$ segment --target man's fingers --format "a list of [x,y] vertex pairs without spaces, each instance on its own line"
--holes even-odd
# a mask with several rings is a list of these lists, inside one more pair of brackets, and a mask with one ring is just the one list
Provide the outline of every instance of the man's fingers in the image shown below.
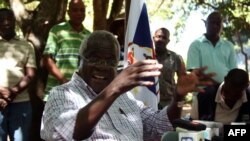
[[207,73],[209,74],[205,74],[198,76],[200,81],[207,81],[212,79],[212,77],[213,77],[217,74],[213,73]]
[[132,66],[142,68],[140,67],[149,66],[155,66],[159,69],[163,68],[162,67],[162,64],[159,64],[157,60],[148,59],[150,60],[145,60],[139,61],[134,64],[132,64]]
[[141,86],[151,86],[155,84],[155,82],[151,81],[138,81],[138,85]]
[[209,67],[205,66],[204,67],[196,68],[198,69],[193,69],[193,72],[198,73],[202,73]]
[[150,59],[138,61],[137,62],[133,64],[136,66],[139,66],[149,64],[156,64],[159,62],[157,60]]
[[203,72],[209,67],[205,66],[203,67],[201,67],[193,70],[192,72],[199,76],[210,77],[212,77],[216,75],[216,73],[215,72],[207,73]]
[[143,60],[129,66],[128,69],[129,73],[137,73],[153,71],[157,71],[161,69],[163,67],[162,64],[157,63],[157,61],[153,60]]
[[160,75],[161,73],[162,72],[155,70],[157,71],[145,71],[138,73],[137,77],[140,78],[152,77],[156,77]]

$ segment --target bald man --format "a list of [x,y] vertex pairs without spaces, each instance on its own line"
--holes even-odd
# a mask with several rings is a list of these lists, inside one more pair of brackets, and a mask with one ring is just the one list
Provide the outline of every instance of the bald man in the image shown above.
[[235,51],[232,43],[220,37],[221,31],[222,33],[223,23],[223,18],[221,14],[217,11],[215,11],[208,15],[206,22],[205,20],[206,32],[206,33],[199,38],[192,42],[190,46],[188,51],[187,62],[187,69],[189,70],[201,67],[206,66],[208,67],[207,72],[215,72],[217,76],[213,77],[214,84],[218,84],[222,82],[223,82],[224,78],[228,72],[232,69],[237,67],[236,64],[236,60]]
[[79,59],[79,49],[81,42],[86,36],[90,34],[90,31],[85,28],[82,23],[85,18],[85,6],[83,0],[71,0],[69,4],[68,14],[69,16],[69,21],[64,22],[54,26],[50,31],[46,45],[43,55],[44,55],[44,63],[49,73],[47,83],[45,90],[45,94],[44,101],[47,102],[48,92],[49,90],[56,86],[64,83],[68,81],[71,77],[73,72],[78,69]]

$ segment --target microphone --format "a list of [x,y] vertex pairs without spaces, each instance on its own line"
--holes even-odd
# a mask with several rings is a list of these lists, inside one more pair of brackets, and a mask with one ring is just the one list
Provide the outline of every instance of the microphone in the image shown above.
[[175,131],[171,131],[165,132],[162,136],[161,141],[222,141],[224,137],[220,136],[219,135],[219,128],[223,128],[223,124],[218,122],[205,121],[195,120],[191,121],[182,119],[177,119],[173,121],[173,126],[175,129]]
[[173,121],[173,124],[174,128],[178,128],[177,127],[188,130],[197,131],[201,131],[206,129],[206,125],[198,122],[195,122],[182,119],[177,119]]
[[168,131],[164,133],[161,138],[161,141],[178,141],[179,140],[178,133],[179,132],[172,131]]
[[187,120],[181,119],[177,119],[173,121],[173,126],[176,130],[178,133],[178,141],[204,141],[204,132],[205,134],[206,125],[200,123]]
[[172,131],[168,131],[164,133],[161,138],[161,141],[204,141],[203,132],[204,131],[192,131],[182,132]]
[[223,136],[224,129],[224,125],[220,122],[211,121],[197,120],[192,120],[195,122],[201,123],[205,125],[206,125],[207,128],[206,129],[207,132],[209,137],[211,138],[215,136]]

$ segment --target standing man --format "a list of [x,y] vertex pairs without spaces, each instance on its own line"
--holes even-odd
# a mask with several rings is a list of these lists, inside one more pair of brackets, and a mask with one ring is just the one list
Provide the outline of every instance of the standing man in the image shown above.
[[70,79],[74,71],[77,70],[79,62],[79,48],[82,41],[86,36],[91,33],[84,27],[82,23],[85,18],[85,6],[83,0],[71,0],[69,4],[69,8],[68,13],[70,19],[66,22],[64,22],[54,26],[50,31],[46,46],[44,52],[44,63],[46,67],[49,72],[47,83],[45,90],[45,94],[44,101],[47,101],[48,91],[53,87],[66,82]]
[[7,141],[8,135],[11,141],[28,141],[29,132],[31,119],[31,106],[29,96],[27,89],[30,83],[35,75],[36,65],[35,52],[33,47],[26,41],[20,39],[16,37],[15,28],[15,19],[13,11],[6,9],[0,9],[0,72],[0,98],[2,102],[0,105],[0,141]]
[[169,39],[170,33],[168,29],[164,28],[160,28],[156,30],[153,38],[155,46],[156,53],[156,57],[159,63],[163,65],[163,67],[161,71],[161,75],[159,77],[160,98],[159,109],[160,109],[167,105],[172,101],[175,91],[176,81],[174,77],[175,77],[176,74],[179,78],[181,75],[185,75],[186,73],[185,65],[181,56],[172,51],[168,50],[166,47],[170,40]]
[[236,62],[236,60],[235,51],[232,43],[220,37],[221,32],[223,27],[223,19],[220,13],[216,11],[210,14],[205,22],[206,29],[206,33],[199,38],[192,42],[190,46],[188,51],[187,62],[187,69],[190,70],[204,66],[208,66],[207,72],[214,72],[217,74],[216,75],[213,79],[214,83],[217,84],[223,82],[224,78],[230,70],[237,67]]

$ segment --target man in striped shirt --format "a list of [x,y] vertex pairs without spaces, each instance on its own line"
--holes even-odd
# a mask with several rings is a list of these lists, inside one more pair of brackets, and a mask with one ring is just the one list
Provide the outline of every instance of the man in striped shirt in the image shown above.
[[83,0],[71,0],[69,4],[69,8],[68,13],[70,20],[56,25],[50,30],[48,38],[44,52],[44,63],[49,73],[47,83],[45,90],[45,94],[44,101],[47,101],[48,91],[55,86],[62,84],[68,81],[72,77],[73,72],[77,70],[79,62],[79,50],[82,40],[91,33],[84,27],[82,23],[85,18],[85,6]]

